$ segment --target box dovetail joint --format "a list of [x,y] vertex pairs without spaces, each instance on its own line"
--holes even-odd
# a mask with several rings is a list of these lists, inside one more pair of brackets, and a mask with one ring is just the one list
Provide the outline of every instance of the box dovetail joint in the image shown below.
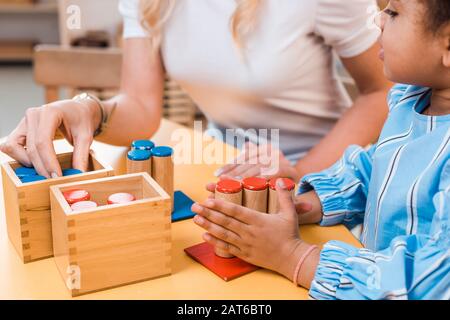
[[[13,245],[24,263],[40,260],[53,256],[51,221],[50,208],[50,197],[49,190],[50,186],[69,182],[106,177],[114,175],[114,171],[111,166],[105,164],[94,156],[92,151],[89,157],[89,167],[87,172],[82,174],[54,179],[47,180],[31,183],[23,184],[13,171],[22,165],[15,161],[7,163],[1,165],[1,169],[4,197],[4,201],[6,220],[8,235]],[[56,155],[62,168],[65,169],[72,167],[72,153],[63,153]]]
[[[160,277],[171,274],[172,248],[171,234],[170,197],[147,173],[139,173],[54,186],[51,187],[51,194],[53,237],[55,260],[59,271],[72,295],[76,296]],[[76,212],[71,211],[62,193],[71,189],[82,189],[89,192],[92,200],[99,204],[97,208]],[[125,204],[110,205],[106,203],[109,194],[124,192],[135,195],[136,201]]]

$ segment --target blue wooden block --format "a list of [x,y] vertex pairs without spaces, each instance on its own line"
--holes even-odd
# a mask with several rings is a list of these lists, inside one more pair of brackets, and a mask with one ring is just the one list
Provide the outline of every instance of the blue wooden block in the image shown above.
[[191,208],[194,203],[195,202],[191,199],[181,191],[176,191],[174,194],[174,210],[172,214],[172,222],[176,222],[193,218],[196,214],[191,211]]

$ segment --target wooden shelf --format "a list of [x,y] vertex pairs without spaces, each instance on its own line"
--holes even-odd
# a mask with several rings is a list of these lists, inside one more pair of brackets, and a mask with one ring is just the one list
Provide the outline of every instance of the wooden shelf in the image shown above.
[[0,62],[17,61],[31,61],[33,57],[33,51],[34,43],[30,41],[31,42],[22,41],[24,42],[12,42],[0,41]]
[[48,3],[26,4],[10,4],[0,3],[0,14],[26,14],[35,13],[48,14],[57,13],[57,3]]

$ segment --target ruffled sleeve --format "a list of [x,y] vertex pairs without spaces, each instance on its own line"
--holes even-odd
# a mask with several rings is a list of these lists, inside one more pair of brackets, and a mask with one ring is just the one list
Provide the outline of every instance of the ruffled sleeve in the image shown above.
[[320,262],[310,289],[310,298],[315,299],[349,299],[353,300],[368,299],[372,300],[389,299],[437,299],[450,300],[450,232],[449,227],[450,205],[450,165],[448,161],[442,175],[439,192],[433,197],[434,211],[432,227],[429,234],[402,236],[393,239],[389,247],[377,253],[367,249],[358,249],[341,242],[333,241],[326,244],[322,250]]
[[300,183],[299,194],[314,190],[320,199],[323,209],[323,219],[321,223],[322,226],[329,226],[344,223],[350,227],[362,223],[366,207],[367,197],[372,169],[373,154],[375,147],[366,150],[359,146],[350,146],[345,152],[343,157],[332,167],[322,172],[305,176]]

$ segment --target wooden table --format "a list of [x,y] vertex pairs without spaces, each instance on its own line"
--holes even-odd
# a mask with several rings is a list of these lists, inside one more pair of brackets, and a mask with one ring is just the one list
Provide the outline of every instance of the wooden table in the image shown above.
[[[167,277],[83,296],[77,299],[204,299],[307,299],[307,290],[295,287],[290,281],[279,275],[266,270],[261,270],[227,283],[219,278],[187,256],[182,249],[202,242],[201,236],[203,231],[190,220],[173,224],[173,275]],[[24,265],[8,239],[3,205],[1,205],[0,220],[0,299],[71,299],[53,260],[49,259]],[[207,192],[204,188],[207,182],[214,181],[213,173],[221,165],[193,164],[179,164],[175,170],[175,190],[182,190],[195,201],[203,201],[207,196]],[[316,226],[301,227],[302,237],[307,241],[317,244],[323,244],[330,240],[340,240],[358,247],[362,246],[344,226],[324,228]],[[198,142],[202,141],[202,134],[164,120],[162,126],[153,140],[158,144],[175,146],[182,135]],[[123,174],[125,170],[125,148],[114,147],[98,143],[94,143],[92,148],[98,156],[111,164],[115,169],[117,174]],[[218,141],[202,142],[203,145],[221,147],[225,152],[234,150]],[[71,151],[71,147],[64,141],[56,141],[57,152]],[[0,164],[11,159],[0,153]],[[3,203],[3,192],[0,192],[0,203]],[[195,161],[199,161],[197,152]],[[171,136],[177,141],[171,141]]]

